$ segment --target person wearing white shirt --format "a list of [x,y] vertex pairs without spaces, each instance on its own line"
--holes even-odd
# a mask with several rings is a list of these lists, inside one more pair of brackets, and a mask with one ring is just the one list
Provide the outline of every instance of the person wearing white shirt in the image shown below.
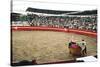
[[86,40],[82,40],[80,43],[80,45],[79,45],[82,49],[82,55],[83,55],[87,54],[87,50],[86,45],[87,45],[85,41]]

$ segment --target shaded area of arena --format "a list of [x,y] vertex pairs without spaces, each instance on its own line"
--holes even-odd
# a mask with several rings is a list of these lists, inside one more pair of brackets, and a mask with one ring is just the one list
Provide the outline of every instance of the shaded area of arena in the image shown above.
[[72,36],[74,40],[78,42],[79,40],[80,42],[82,38],[83,39],[87,42],[87,56],[93,55],[93,56],[97,54],[97,51],[96,38],[94,38],[82,35],[71,33],[58,32],[48,31],[13,31],[12,34],[12,48],[13,54],[12,52],[13,56],[12,54],[13,58],[13,61],[11,62],[18,62],[24,60],[33,60],[35,59],[37,63],[37,64],[48,63],[52,62],[67,61],[75,59],[77,57],[75,57],[70,54],[69,53],[68,45],[66,45],[65,46],[66,42],[68,44],[68,42],[70,42]]

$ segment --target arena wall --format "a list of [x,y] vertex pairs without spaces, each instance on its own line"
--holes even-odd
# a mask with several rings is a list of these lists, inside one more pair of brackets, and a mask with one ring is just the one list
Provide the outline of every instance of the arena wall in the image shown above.
[[96,37],[95,38],[97,37],[97,33],[83,30],[79,30],[73,29],[62,28],[50,27],[37,27],[23,26],[13,26],[11,27],[12,31],[27,31],[25,30],[29,31],[36,30],[49,31],[56,31],[60,32],[73,33],[80,34],[92,37]]

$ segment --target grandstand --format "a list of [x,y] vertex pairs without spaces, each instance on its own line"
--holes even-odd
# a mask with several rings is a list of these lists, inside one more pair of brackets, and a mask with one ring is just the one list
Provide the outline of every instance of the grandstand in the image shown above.
[[[82,12],[76,11],[62,11],[50,10],[40,9],[32,8],[28,7],[26,11],[27,11],[27,15],[23,15],[14,13],[12,13],[12,16],[16,15],[15,19],[13,16],[12,20],[13,19],[12,21],[14,21],[14,20],[18,22],[18,21],[22,21],[17,24],[19,26],[40,26],[55,27],[68,28],[77,29],[86,30],[94,32],[97,32],[97,18],[96,20],[97,16],[97,10],[85,11],[80,11]],[[12,22],[12,26],[13,26],[17,23]]]

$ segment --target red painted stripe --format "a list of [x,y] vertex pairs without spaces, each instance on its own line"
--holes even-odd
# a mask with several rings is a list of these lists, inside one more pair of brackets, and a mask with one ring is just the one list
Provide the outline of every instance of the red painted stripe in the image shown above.
[[55,31],[64,32],[68,32],[80,34],[89,36],[93,37],[97,37],[97,33],[86,31],[79,30],[71,29],[62,28],[50,27],[38,27],[24,26],[11,26],[11,28],[13,31],[17,31],[28,30],[26,31],[33,30],[37,30],[50,31]]

